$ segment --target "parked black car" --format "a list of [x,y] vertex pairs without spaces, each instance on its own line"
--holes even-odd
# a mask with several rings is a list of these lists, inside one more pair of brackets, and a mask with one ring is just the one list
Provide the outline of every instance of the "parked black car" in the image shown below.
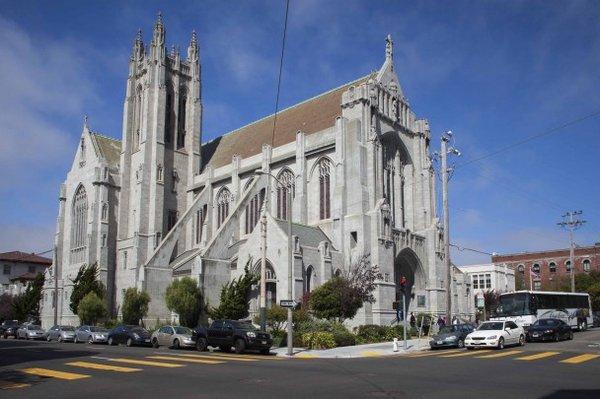
[[442,327],[438,333],[432,336],[430,343],[431,349],[455,347],[462,348],[464,347],[464,341],[467,335],[475,330],[474,326],[470,324],[454,324]]
[[108,335],[108,345],[114,345],[123,343],[129,347],[134,345],[143,346],[151,346],[151,333],[142,327],[130,325],[120,325],[111,330]]
[[226,320],[215,320],[205,332],[208,345],[215,347],[219,347],[223,352],[229,352],[233,346],[236,353],[243,353],[246,349],[254,350],[258,350],[263,354],[269,354],[273,341],[271,335],[268,333],[260,331],[251,323],[247,321]]
[[0,327],[0,335],[4,337],[5,339],[11,336],[15,338],[17,337],[17,332],[18,328],[22,325],[16,320],[7,320],[1,323],[3,324]]
[[199,325],[193,329],[192,328],[193,332],[192,338],[196,343],[196,349],[199,351],[206,351],[208,348],[207,328],[201,325]]
[[554,341],[558,341],[564,339],[573,339],[573,333],[571,327],[566,323],[563,320],[550,318],[538,320],[530,326],[527,332],[527,341],[545,341],[549,340]]

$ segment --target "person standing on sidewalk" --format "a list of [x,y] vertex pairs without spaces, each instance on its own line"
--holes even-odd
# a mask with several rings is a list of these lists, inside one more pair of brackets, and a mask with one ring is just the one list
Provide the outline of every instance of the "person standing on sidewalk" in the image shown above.
[[413,311],[412,313],[411,311],[410,316],[410,324],[411,328],[415,328],[416,326],[416,318]]

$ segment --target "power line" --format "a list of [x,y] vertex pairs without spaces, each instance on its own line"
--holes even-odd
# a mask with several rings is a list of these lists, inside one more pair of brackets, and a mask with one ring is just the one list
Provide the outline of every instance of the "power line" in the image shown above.
[[289,9],[289,0],[287,0],[286,5],[284,25],[281,53],[280,58],[278,78],[276,95],[276,99],[274,116],[272,133],[271,142],[271,147],[275,146],[274,145],[274,139],[276,128],[277,119],[279,107],[280,90],[282,74],[283,63],[287,30],[288,19]]
[[498,149],[482,156],[474,158],[456,166],[455,168],[461,168],[474,163],[493,156],[513,148],[529,142],[542,137],[550,135],[567,127],[598,116],[600,115],[600,110],[599,110],[592,113],[572,120],[550,129],[534,135],[528,137]]

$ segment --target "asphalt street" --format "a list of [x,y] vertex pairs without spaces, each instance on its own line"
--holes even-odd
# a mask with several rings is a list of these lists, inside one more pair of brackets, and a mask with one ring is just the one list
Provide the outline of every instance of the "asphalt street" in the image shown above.
[[575,340],[556,343],[529,343],[524,346],[489,351],[445,350],[417,352],[405,355],[351,359],[291,359],[253,354],[240,355],[167,349],[112,347],[101,345],[0,340],[0,398],[111,398],[263,398],[282,397],[286,399],[314,397],[325,398],[468,398],[472,397],[501,398],[600,398],[600,329],[575,334]]

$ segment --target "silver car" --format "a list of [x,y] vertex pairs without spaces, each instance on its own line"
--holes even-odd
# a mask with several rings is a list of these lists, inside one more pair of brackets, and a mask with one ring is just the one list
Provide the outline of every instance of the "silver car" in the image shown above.
[[87,325],[83,325],[75,330],[75,336],[74,341],[75,343],[86,342],[90,344],[97,343],[106,343],[108,338],[108,330],[102,327],[91,326]]
[[53,340],[57,340],[59,342],[74,341],[75,335],[75,328],[71,326],[56,325],[50,328],[46,334],[46,340],[49,342]]
[[176,349],[184,347],[195,347],[196,343],[193,337],[194,333],[190,328],[179,326],[163,326],[153,333],[151,337],[152,344],[156,349],[160,346],[167,346]]
[[45,330],[38,325],[29,324],[27,325],[22,325],[17,331],[17,339],[25,339],[29,340],[36,339],[43,339],[45,336]]

